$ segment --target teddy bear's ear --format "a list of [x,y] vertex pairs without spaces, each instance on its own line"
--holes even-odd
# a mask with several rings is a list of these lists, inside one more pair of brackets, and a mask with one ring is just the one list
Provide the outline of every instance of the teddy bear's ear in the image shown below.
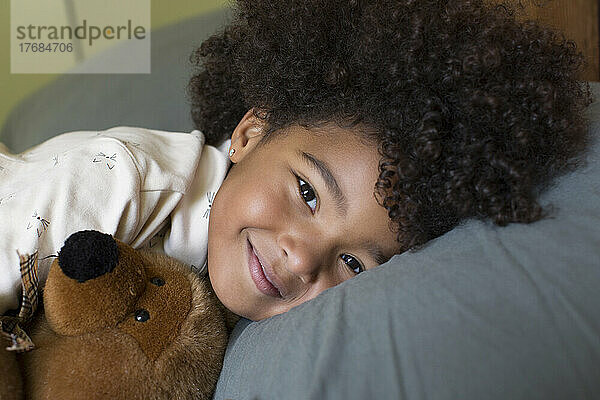
[[144,291],[146,278],[144,260],[137,252],[127,245],[117,241],[109,235],[94,231],[82,231],[74,234],[68,238],[50,269],[44,290],[44,308],[47,319],[54,331],[63,335],[77,335],[96,331],[105,328],[113,327],[127,315],[132,312],[138,298]]

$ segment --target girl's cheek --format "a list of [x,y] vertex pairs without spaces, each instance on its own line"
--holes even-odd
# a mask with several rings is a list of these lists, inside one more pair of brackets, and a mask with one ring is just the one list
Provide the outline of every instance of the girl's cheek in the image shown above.
[[274,185],[266,185],[262,184],[258,189],[251,191],[251,193],[244,195],[245,200],[243,205],[245,209],[245,215],[251,218],[255,218],[264,219],[264,218],[273,219],[286,218],[289,208],[285,190]]

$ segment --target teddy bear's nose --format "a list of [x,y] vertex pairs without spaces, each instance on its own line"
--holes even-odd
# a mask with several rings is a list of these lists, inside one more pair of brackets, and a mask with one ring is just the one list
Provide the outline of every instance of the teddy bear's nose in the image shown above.
[[59,253],[58,262],[64,274],[70,278],[83,282],[103,275],[113,270],[116,266],[118,262],[118,250],[117,243],[111,235],[92,230],[75,232],[67,239]]

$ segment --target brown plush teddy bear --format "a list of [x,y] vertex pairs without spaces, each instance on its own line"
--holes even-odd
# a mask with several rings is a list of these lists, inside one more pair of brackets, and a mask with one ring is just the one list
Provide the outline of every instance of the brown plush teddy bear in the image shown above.
[[[230,328],[236,320],[219,302],[206,279],[197,276],[186,266],[164,255],[136,250],[106,234],[95,231],[80,231],[68,238],[49,272],[43,294],[43,310],[39,310],[26,330],[35,346],[33,350],[17,354],[0,348],[0,399],[207,399],[212,396],[221,368]],[[17,335],[6,335],[19,345]],[[3,319],[5,331],[9,320]],[[10,340],[1,344],[12,345]]]

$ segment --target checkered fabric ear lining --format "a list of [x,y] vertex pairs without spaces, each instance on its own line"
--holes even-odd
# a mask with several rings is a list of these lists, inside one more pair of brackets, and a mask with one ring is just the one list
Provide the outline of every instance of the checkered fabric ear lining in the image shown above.
[[38,253],[37,251],[31,255],[19,255],[22,286],[22,295],[21,306],[17,317],[11,316],[0,316],[0,332],[4,338],[8,339],[11,345],[5,350],[21,352],[32,350],[35,346],[27,334],[20,326],[26,324],[32,317],[37,309],[39,298],[39,292],[38,288],[39,284],[37,270]]

